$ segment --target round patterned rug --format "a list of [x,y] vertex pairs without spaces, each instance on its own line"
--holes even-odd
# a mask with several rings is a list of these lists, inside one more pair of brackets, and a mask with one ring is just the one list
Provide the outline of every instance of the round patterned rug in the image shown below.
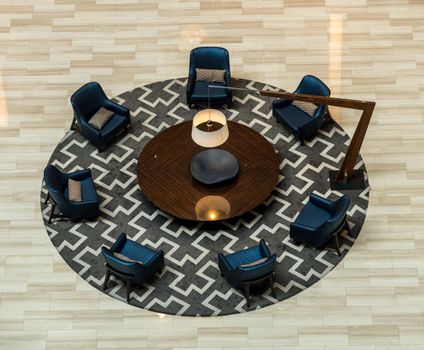
[[[239,218],[217,223],[182,222],[154,207],[143,195],[137,183],[136,168],[138,157],[145,144],[158,133],[171,125],[192,119],[197,109],[190,110],[185,103],[186,78],[154,83],[126,92],[115,98],[117,102],[128,107],[132,115],[132,125],[128,133],[100,153],[79,132],[69,131],[56,148],[48,162],[69,173],[83,168],[91,168],[100,202],[101,215],[96,222],[74,222],[56,219],[51,224],[47,224],[50,206],[43,203],[47,193],[44,183],[41,192],[41,206],[43,218],[51,241],[68,265],[89,283],[100,290],[105,276],[104,260],[100,250],[103,245],[111,246],[122,231],[126,232],[129,238],[153,248],[164,250],[166,267],[157,277],[132,292],[131,305],[161,313],[192,316],[223,315],[248,311],[245,299],[240,291],[233,289],[221,275],[217,265],[217,252],[229,253],[257,244],[261,238],[265,239],[272,253],[277,253],[276,280],[276,299],[267,288],[252,296],[251,310],[268,306],[291,297],[319,281],[342,260],[354,243],[354,239],[344,234],[341,243],[342,257],[337,256],[334,251],[317,249],[295,244],[289,237],[289,226],[306,202],[311,191],[334,200],[343,194],[329,189],[328,170],[337,170],[340,166],[350,139],[338,124],[329,124],[319,131],[316,137],[302,145],[272,117],[271,98],[242,91],[233,91],[233,109],[222,109],[228,119],[247,125],[263,135],[280,154],[280,182],[266,202]],[[364,222],[368,205],[369,187],[361,191],[346,191],[352,200],[347,217],[353,232],[357,237]],[[105,293],[125,303],[125,285],[112,277]],[[276,89],[262,83],[233,78],[232,86],[256,89]],[[361,158],[355,167],[366,170]]]

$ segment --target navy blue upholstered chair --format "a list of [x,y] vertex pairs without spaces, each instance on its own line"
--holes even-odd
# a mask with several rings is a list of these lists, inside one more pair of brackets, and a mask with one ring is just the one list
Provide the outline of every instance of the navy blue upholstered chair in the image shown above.
[[[187,88],[187,105],[191,108],[193,104],[202,105],[208,105],[208,85],[221,86],[225,86],[230,87],[231,80],[229,54],[225,48],[217,47],[200,47],[192,50],[190,54],[190,58]],[[203,69],[212,69],[225,70],[225,83],[200,81],[196,81],[196,68]],[[219,105],[226,104],[230,109],[232,104],[232,91],[227,89],[218,89],[210,88],[210,101],[211,105]]]
[[[252,286],[259,285],[266,281],[270,283],[273,295],[275,296],[275,292],[273,287],[274,279],[274,269],[276,262],[276,254],[271,254],[267,245],[263,239],[261,239],[259,245],[233,253],[228,255],[218,254],[218,263],[221,273],[234,288],[244,291],[248,308],[250,305],[250,287]],[[259,261],[263,261],[258,264],[254,263]]]
[[[121,234],[111,248],[102,247],[102,252],[106,262],[106,276],[103,286],[103,290],[107,289],[107,284],[111,274],[126,282],[127,287],[126,292],[127,301],[129,303],[131,291],[142,284],[165,266],[164,261],[164,252],[151,249],[146,246],[142,245],[127,238],[125,232]],[[118,253],[129,259],[135,261],[129,261],[116,257],[113,253]]]
[[340,249],[338,236],[345,228],[351,236],[350,228],[347,221],[347,212],[350,202],[349,196],[345,195],[334,201],[322,197],[312,193],[310,196],[309,201],[302,210],[294,222],[290,226],[290,236],[295,242],[299,241],[315,247],[321,247],[332,242],[339,256],[340,254]]
[[[77,121],[80,133],[84,136],[101,151],[106,144],[110,143],[111,140],[126,129],[131,123],[129,109],[111,101],[105,94],[100,85],[96,82],[90,82],[79,88],[71,97],[71,102],[74,112],[74,118],[71,129],[75,129],[75,121]],[[99,130],[88,123],[89,119],[102,107],[103,107],[115,113],[111,119]]]
[[[293,104],[291,100],[278,99],[273,102],[273,114],[277,120],[280,122],[294,134],[296,138],[302,142],[314,134],[322,126],[325,115],[327,112],[327,105],[318,105],[312,117]],[[310,75],[305,75],[294,93],[330,97],[330,90],[321,80],[314,76]]]
[[[74,220],[81,219],[96,219],[100,214],[99,205],[95,187],[91,174],[91,170],[87,169],[67,174],[62,172],[52,165],[48,165],[44,171],[44,178],[48,192],[45,202],[46,204],[50,198],[52,203],[51,214],[50,212],[49,222],[50,224],[53,217],[66,217]],[[68,179],[72,179],[81,182],[82,202],[73,202],[68,199]],[[62,215],[54,214],[56,206],[58,207]]]

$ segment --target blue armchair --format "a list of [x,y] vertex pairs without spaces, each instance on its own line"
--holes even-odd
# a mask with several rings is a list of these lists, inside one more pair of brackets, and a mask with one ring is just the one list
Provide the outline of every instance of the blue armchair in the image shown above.
[[[242,250],[228,255],[218,254],[218,263],[221,273],[234,288],[243,290],[247,301],[247,306],[250,307],[250,287],[256,285],[262,284],[264,281],[268,280],[271,286],[272,292],[275,298],[275,291],[273,287],[274,281],[274,269],[276,262],[276,254],[271,254],[264,240],[262,238],[258,246]],[[257,264],[251,264],[261,260],[265,260]],[[252,266],[242,266],[250,264]]]
[[[111,248],[102,247],[102,252],[106,262],[106,275],[102,290],[106,290],[108,281],[111,274],[126,282],[127,287],[126,292],[127,302],[129,302],[132,290],[142,284],[156,273],[164,268],[164,252],[154,250],[128,239],[125,233],[121,234]],[[115,256],[114,253],[119,253],[133,261],[124,260]]]
[[347,211],[350,204],[350,200],[349,196],[345,195],[334,201],[324,198],[312,193],[310,196],[309,201],[302,210],[294,222],[290,226],[290,236],[295,242],[300,241],[315,247],[321,247],[332,241],[339,256],[341,255],[338,236],[345,228],[351,236],[350,228],[347,221]]
[[[312,117],[293,104],[291,100],[278,99],[273,102],[273,113],[274,117],[292,132],[302,143],[313,134],[322,126],[327,110],[327,105],[318,105]],[[294,92],[298,94],[305,94],[330,97],[330,89],[319,79],[311,75],[306,75],[303,78],[298,87]]]
[[[200,47],[192,50],[190,56],[189,70],[186,95],[187,93],[187,105],[191,108],[193,104],[202,105],[208,105],[208,85],[215,86],[225,86],[230,87],[231,81],[229,54],[225,48],[215,47]],[[200,81],[196,81],[196,68],[205,69],[214,69],[225,70],[225,83]],[[218,105],[227,104],[228,108],[231,108],[232,102],[232,91],[227,89],[218,89],[210,88],[210,101],[211,105]]]
[[[84,136],[101,151],[105,145],[129,126],[131,121],[129,109],[111,101],[112,100],[108,99],[100,85],[96,82],[90,82],[79,88],[71,97],[71,102],[74,112],[74,119],[72,123],[71,129],[75,129],[76,121],[78,124],[80,133]],[[97,129],[88,123],[89,119],[102,107],[103,107],[115,113],[111,119],[104,125],[102,129]]]
[[[91,174],[91,170],[87,169],[67,174],[62,172],[52,165],[48,165],[44,171],[44,178],[48,192],[45,202],[46,204],[50,198],[52,205],[51,211],[48,223],[51,223],[53,217],[66,217],[74,220],[77,219],[96,219],[100,214],[99,205],[95,187]],[[82,202],[73,202],[68,199],[68,179],[72,179],[81,182]],[[54,213],[56,205],[62,214],[61,216]]]

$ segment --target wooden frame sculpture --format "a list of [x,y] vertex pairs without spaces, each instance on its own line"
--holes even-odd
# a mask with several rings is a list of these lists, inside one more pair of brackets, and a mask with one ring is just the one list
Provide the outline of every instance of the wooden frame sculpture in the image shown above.
[[373,113],[375,105],[375,102],[370,101],[347,99],[319,96],[300,94],[285,92],[279,92],[268,90],[259,90],[259,93],[264,96],[274,97],[289,100],[293,100],[309,102],[317,104],[322,104],[358,110],[362,110],[362,114],[360,120],[352,138],[341,167],[338,171],[329,171],[331,189],[336,190],[355,190],[364,189],[366,185],[363,172],[360,170],[353,170]]
[[362,110],[362,115],[350,143],[341,167],[338,171],[329,171],[330,187],[333,190],[360,190],[366,188],[366,184],[363,171],[354,169],[356,162],[358,156],[375,107],[375,102],[362,100],[347,99],[312,95],[291,93],[283,91],[261,90],[243,88],[208,85],[208,88],[215,88],[237,90],[247,91],[259,93],[264,96],[279,98],[288,100],[310,102],[316,104],[323,104],[329,106],[334,106],[358,110]]

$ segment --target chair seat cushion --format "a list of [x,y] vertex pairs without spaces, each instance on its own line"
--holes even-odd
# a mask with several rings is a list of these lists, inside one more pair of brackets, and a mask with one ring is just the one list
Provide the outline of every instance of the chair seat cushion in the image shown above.
[[235,269],[241,265],[243,265],[250,264],[263,258],[264,258],[261,254],[260,250],[258,246],[246,249],[230,254],[226,256],[225,257],[227,261],[233,269]]
[[103,137],[107,138],[115,136],[117,131],[123,129],[127,126],[128,122],[128,118],[124,116],[116,114],[114,114],[112,118],[104,127],[101,131]]
[[115,113],[103,107],[102,107],[89,119],[88,123],[94,127],[99,130],[102,129],[105,124],[113,117],[114,114]]
[[143,263],[144,264],[148,263],[157,253],[156,251],[138,243],[130,240],[127,240],[119,253],[133,260],[139,261]]
[[83,201],[97,201],[97,195],[94,183],[92,178],[90,177],[81,182],[82,193],[82,197]]
[[298,131],[300,126],[306,122],[311,120],[311,117],[306,113],[297,107],[292,105],[289,105],[284,107],[275,109],[274,113],[280,118],[291,128],[296,131]]
[[308,202],[302,210],[296,219],[295,223],[303,224],[309,227],[317,228],[331,219],[331,215],[325,210],[309,202]]
[[[196,81],[191,99],[194,100],[203,100],[207,101],[208,97],[208,85],[219,86],[225,86],[225,84],[223,83],[211,83],[203,81]],[[226,99],[228,95],[228,90],[224,89],[217,89],[211,88],[209,89],[210,93],[210,100],[213,101],[217,100]]]

